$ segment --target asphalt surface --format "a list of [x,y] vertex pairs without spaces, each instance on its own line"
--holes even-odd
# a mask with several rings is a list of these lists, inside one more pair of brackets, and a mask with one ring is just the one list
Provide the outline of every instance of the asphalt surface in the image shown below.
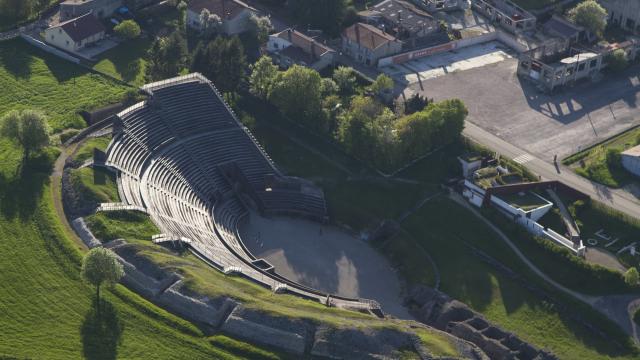
[[469,110],[468,121],[499,137],[544,160],[552,160],[555,154],[562,158],[619,133],[635,125],[640,125],[640,113],[637,107],[640,100],[640,81],[637,66],[618,76],[607,76],[598,83],[586,81],[551,95],[543,94],[529,81],[516,76],[517,59],[508,59],[498,63],[468,70],[450,73],[446,76],[426,80],[410,85],[407,93],[418,92],[437,101],[452,98],[462,98]]

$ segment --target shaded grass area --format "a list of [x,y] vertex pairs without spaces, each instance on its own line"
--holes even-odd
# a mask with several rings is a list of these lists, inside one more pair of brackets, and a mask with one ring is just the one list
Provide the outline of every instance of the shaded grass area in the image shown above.
[[74,155],[73,159],[76,161],[81,163],[89,159],[93,158],[95,148],[104,152],[107,148],[111,140],[111,137],[98,137],[96,138],[89,138],[82,143],[77,149]]
[[99,212],[89,216],[85,219],[95,236],[99,239],[106,242],[120,238],[125,238],[128,242],[149,243],[152,236],[161,233],[146,214],[136,211],[111,211],[109,212]]
[[563,160],[563,164],[568,165],[578,174],[586,178],[613,188],[619,188],[638,181],[633,175],[624,169],[621,164],[612,164],[607,162],[607,151],[612,150],[623,151],[636,145],[640,145],[640,128],[636,127],[600,144],[571,156]]
[[147,64],[146,55],[152,44],[152,39],[145,37],[141,37],[136,39],[125,42],[103,53],[98,57],[98,61],[92,68],[96,70],[110,75],[116,78],[136,86],[142,86],[145,82],[145,72]]
[[124,86],[117,84],[113,81],[102,76],[94,74],[83,68],[37,49],[21,39],[0,42],[0,87],[5,90],[0,92],[0,115],[10,110],[29,109],[36,109],[45,113],[49,118],[49,124],[56,133],[68,127],[79,128],[86,126],[84,120],[78,115],[78,111],[98,108],[121,100],[126,90]]
[[[619,348],[610,341],[602,338],[534,294],[515,281],[507,277],[475,256],[468,245],[472,246],[488,254],[495,259],[537,283],[512,252],[491,230],[461,207],[444,197],[439,197],[426,204],[422,210],[407,220],[405,227],[417,240],[420,245],[429,252],[440,270],[443,291],[482,313],[490,320],[536,345],[548,349],[563,359],[633,358],[639,354],[629,344]],[[625,337],[621,332],[589,309],[581,308],[582,316],[589,318],[593,316],[594,322],[608,330],[626,344]],[[421,267],[421,263],[413,263],[413,267]]]
[[115,174],[103,168],[97,167],[85,167],[83,168],[71,170],[70,175],[70,183],[75,188],[76,192],[86,200],[94,203],[111,202],[118,202],[119,198]]
[[0,341],[0,357],[63,359],[77,358],[100,359],[153,358],[228,359],[245,358],[244,352],[234,347],[218,348],[212,345],[197,327],[151,304],[120,285],[109,291],[104,291],[100,312],[95,308],[94,289],[82,282],[79,275],[81,254],[65,235],[53,209],[51,188],[48,182],[50,168],[30,161],[23,171],[21,179],[15,174],[21,153],[4,142],[0,142],[0,208],[0,270],[0,323],[2,330]]

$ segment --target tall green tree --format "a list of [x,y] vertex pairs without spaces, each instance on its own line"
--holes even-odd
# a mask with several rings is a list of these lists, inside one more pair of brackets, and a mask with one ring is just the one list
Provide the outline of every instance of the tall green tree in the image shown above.
[[338,86],[340,91],[342,95],[348,95],[353,94],[356,86],[357,80],[355,71],[353,68],[345,66],[340,66],[334,70],[332,77]]
[[637,285],[640,280],[640,276],[637,269],[634,267],[630,267],[624,274],[624,279],[627,284],[631,286],[633,286]]
[[313,129],[326,131],[325,124],[323,120],[321,89],[321,77],[317,71],[297,65],[294,65],[284,72],[279,72],[270,95],[269,100],[274,104],[287,116],[294,121],[299,121]]
[[149,50],[148,58],[147,75],[151,81],[161,80],[178,75],[181,71],[187,67],[189,57],[186,40],[180,31],[175,31],[169,36],[156,39]]
[[585,0],[568,11],[568,18],[576,24],[584,27],[597,36],[601,36],[606,26],[607,12],[596,0]]
[[239,86],[246,78],[246,74],[247,64],[243,46],[239,38],[236,36],[229,38],[219,36],[207,45],[200,44],[196,50],[191,65],[191,70],[196,71],[201,73],[214,82],[215,85],[223,92],[232,92],[237,90]]
[[99,247],[90,250],[83,259],[81,270],[81,275],[84,280],[96,287],[96,300],[99,310],[100,296],[100,288],[103,284],[112,285],[120,281],[120,280],[124,275],[124,270],[122,265],[118,260],[114,252],[108,249]]
[[300,25],[308,26],[322,30],[331,36],[335,36],[339,34],[347,12],[350,2],[349,0],[289,0],[287,3],[287,8]]
[[50,143],[50,131],[45,116],[40,112],[32,110],[23,110],[21,111],[12,111],[3,116],[0,120],[0,135],[8,139],[17,143],[23,150],[23,162],[27,160],[33,152],[39,151]]
[[114,27],[114,32],[119,36],[125,39],[132,39],[136,38],[140,35],[141,31],[140,27],[135,21],[131,20],[124,20],[119,24]]
[[251,74],[249,80],[250,88],[250,92],[254,95],[264,100],[268,98],[270,94],[277,76],[278,74],[278,70],[277,66],[273,64],[271,58],[267,56],[262,56],[255,64],[251,65]]

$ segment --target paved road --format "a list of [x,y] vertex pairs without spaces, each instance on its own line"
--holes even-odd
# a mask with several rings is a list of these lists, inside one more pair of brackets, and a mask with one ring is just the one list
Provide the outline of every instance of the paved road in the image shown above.
[[592,198],[601,202],[635,218],[640,219],[640,201],[630,194],[624,191],[615,189],[610,189],[605,186],[595,183],[576,174],[566,167],[561,165],[557,168],[550,161],[544,161],[512,144],[507,142],[474,124],[467,121],[465,125],[464,135],[494,150],[500,154],[509,158],[514,159],[518,158],[527,160],[523,165],[546,180],[558,180],[583,192],[591,196]]

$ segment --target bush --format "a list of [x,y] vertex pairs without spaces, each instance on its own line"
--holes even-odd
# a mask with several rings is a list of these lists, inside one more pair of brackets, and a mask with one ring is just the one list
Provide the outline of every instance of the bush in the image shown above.
[[638,284],[639,280],[639,275],[638,271],[635,267],[631,267],[624,273],[624,277],[625,283],[629,285],[630,286],[635,286]]
[[118,36],[128,40],[136,38],[140,35],[141,31],[140,27],[135,21],[131,20],[126,20],[115,26],[113,30]]
[[617,49],[610,54],[606,57],[606,61],[609,69],[613,72],[620,72],[626,69],[629,63],[627,57],[626,52],[622,49]]
[[607,150],[606,155],[606,160],[607,166],[611,169],[613,169],[621,167],[621,151],[618,149],[613,149],[611,148]]
[[76,135],[81,131],[77,129],[70,129],[64,133],[60,134],[60,142],[63,143],[64,143]]

